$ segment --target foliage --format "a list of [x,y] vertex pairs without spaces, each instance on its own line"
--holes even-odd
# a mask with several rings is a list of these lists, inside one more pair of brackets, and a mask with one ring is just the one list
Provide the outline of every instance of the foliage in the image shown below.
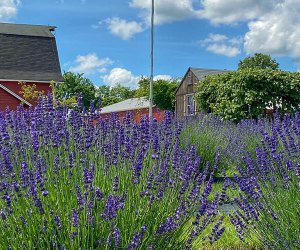
[[250,68],[253,69],[264,69],[279,70],[279,65],[274,58],[273,60],[270,55],[263,54],[259,53],[255,53],[254,56],[251,56],[247,57],[238,63],[238,70]]
[[112,87],[105,85],[99,86],[97,90],[96,95],[97,96],[100,98],[101,102],[101,106],[103,107],[122,101],[128,99],[133,98],[135,94],[135,90],[133,90],[128,87],[122,86],[119,84],[117,85]]
[[43,96],[45,94],[44,91],[41,91],[37,90],[36,84],[28,84],[25,82],[20,82],[17,84],[21,85],[21,91],[19,93],[23,96],[26,101],[36,103],[38,99],[39,96]]
[[300,194],[299,190],[300,184],[300,159],[299,154],[300,132],[300,115],[298,112],[294,118],[287,114],[281,122],[280,117],[277,113],[271,132],[263,132],[262,146],[257,148],[255,157],[245,156],[243,167],[239,168],[239,177],[236,178],[239,187],[242,191],[240,198],[235,200],[239,205],[241,210],[239,214],[235,214],[232,220],[237,227],[242,238],[250,224],[250,231],[255,233],[262,241],[265,246],[271,249],[300,249],[300,232],[299,219]]
[[245,118],[258,117],[267,107],[276,109],[280,108],[281,112],[287,112],[294,113],[299,111],[300,97],[298,94],[300,90],[300,73],[266,69],[265,70],[248,68],[222,74],[209,76],[199,83],[197,87],[196,98],[197,103],[200,110],[208,111],[217,115],[226,120],[238,121]]
[[114,114],[108,120],[82,114],[76,110],[69,110],[58,103],[56,107],[52,106],[53,101],[49,95],[33,109],[25,110],[20,106],[17,112],[0,113],[0,171],[1,185],[0,194],[2,198],[0,202],[0,249],[157,249],[190,249],[198,235],[210,226],[205,240],[212,243],[218,240],[224,231],[221,218],[217,217],[219,196],[216,194],[212,201],[208,201],[212,186],[212,177],[208,171],[208,165],[202,173],[199,169],[200,159],[193,145],[182,151],[179,147],[179,136],[182,125],[175,120],[171,121],[171,114],[167,112],[163,123],[151,122],[146,117],[138,124],[133,123],[132,114],[128,113],[123,123]]
[[[159,108],[165,110],[169,110],[174,111],[175,107],[175,91],[179,83],[175,80],[165,80],[159,79],[154,81],[153,82],[153,101],[154,105]],[[142,97],[144,96],[149,98],[150,92],[150,79],[148,78],[143,78],[138,82],[139,87],[136,91],[136,97]]]
[[86,109],[89,108],[91,102],[93,101],[96,107],[99,105],[99,100],[95,97],[96,89],[93,83],[89,79],[84,77],[83,74],[77,74],[70,72],[65,72],[63,75],[64,83],[58,83],[54,84],[54,92],[55,98],[59,100],[63,103],[68,104],[70,108],[73,108],[76,103],[76,99],[80,94],[83,99],[83,105]]

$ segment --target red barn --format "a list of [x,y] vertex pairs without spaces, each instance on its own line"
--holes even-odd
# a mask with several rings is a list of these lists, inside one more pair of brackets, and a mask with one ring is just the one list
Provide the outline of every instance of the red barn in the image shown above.
[[8,105],[13,111],[19,104],[23,103],[26,108],[34,104],[26,101],[20,93],[22,87],[17,83],[24,82],[28,85],[36,85],[38,91],[44,91],[45,95],[49,91],[51,91],[50,84],[51,81],[59,82],[63,82],[59,61],[56,43],[54,35],[52,33],[56,27],[52,26],[18,24],[0,23],[0,111],[4,111]]
[[[144,97],[140,97],[142,98],[133,98],[122,101],[102,108],[101,112],[100,113],[101,117],[104,118],[109,117],[110,113],[117,113],[119,116],[120,120],[124,120],[123,119],[128,111],[132,112],[135,120],[138,124],[140,121],[140,119],[144,117],[149,115],[149,105],[150,107],[149,101]],[[155,107],[153,107],[153,117],[156,118],[159,122],[163,120],[164,116],[164,111],[161,110]]]

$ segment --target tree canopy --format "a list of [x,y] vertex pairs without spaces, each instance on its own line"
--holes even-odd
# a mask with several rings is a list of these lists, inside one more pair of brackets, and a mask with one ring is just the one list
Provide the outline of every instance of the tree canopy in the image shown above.
[[105,85],[99,86],[97,90],[96,95],[97,96],[100,98],[101,102],[101,106],[103,107],[122,101],[131,98],[133,98],[135,94],[135,90],[132,89],[128,87],[122,86],[119,84],[117,85],[112,87]]
[[[179,83],[175,80],[167,80],[159,79],[154,81],[153,82],[153,102],[155,106],[161,109],[174,111],[175,107],[175,91]],[[138,86],[138,90],[137,88],[135,97],[140,97],[145,96],[149,98],[150,92],[150,79],[144,77],[139,81]]]
[[255,53],[254,56],[251,56],[247,57],[238,63],[238,70],[250,68],[255,69],[268,69],[277,70],[279,69],[279,65],[274,58],[273,60],[270,55],[268,55],[260,53]]
[[223,74],[209,76],[199,83],[197,87],[196,99],[198,106],[202,110],[211,112],[222,117],[222,118],[237,121],[246,118],[256,117],[261,114],[264,109],[271,107],[275,109],[279,109],[283,112],[295,112],[300,110],[300,72],[290,72],[279,70],[251,68],[245,68]]
[[[60,100],[64,104],[70,107],[76,107],[77,103],[77,98],[79,95],[82,97],[83,107],[88,108],[92,100],[96,107],[103,107],[128,99],[135,97],[148,97],[149,99],[150,82],[149,78],[142,77],[138,84],[138,89],[132,89],[128,87],[122,86],[119,84],[113,87],[104,85],[97,87],[87,78],[84,77],[83,74],[77,74],[70,72],[63,73],[64,83],[60,84],[54,84],[53,91],[55,95],[56,99]],[[153,82],[153,102],[158,108],[169,110],[174,110],[175,98],[175,93],[178,83],[176,80],[157,80]]]
[[95,97],[96,89],[95,85],[89,79],[84,77],[83,74],[77,74],[70,72],[65,72],[63,75],[64,83],[61,84],[57,82],[54,86],[54,93],[56,98],[60,100],[65,104],[71,107],[75,106],[76,102],[77,96],[81,95],[82,97],[83,107],[88,108],[91,102],[94,102],[95,106],[99,105],[99,100]]

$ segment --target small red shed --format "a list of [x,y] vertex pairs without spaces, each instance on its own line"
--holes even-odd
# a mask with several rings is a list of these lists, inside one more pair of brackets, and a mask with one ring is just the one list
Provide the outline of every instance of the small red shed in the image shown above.
[[8,105],[11,110],[15,110],[22,102],[26,108],[35,104],[27,102],[20,93],[21,89],[19,82],[24,82],[28,85],[36,85],[38,91],[44,91],[44,93],[51,91],[50,84],[51,81],[59,82],[63,82],[55,38],[52,32],[57,27],[51,26],[34,25],[20,24],[0,23],[0,111],[4,111]]
[[[121,121],[122,120],[123,120],[125,116],[126,112],[132,112],[135,120],[138,124],[140,121],[140,119],[144,117],[149,115],[149,108],[150,104],[148,99],[145,97],[141,97],[139,98],[133,98],[122,101],[102,108],[100,115],[103,118],[109,117],[110,113],[117,113]],[[156,118],[159,122],[163,120],[164,116],[164,111],[159,109],[160,108],[153,107],[153,118]]]

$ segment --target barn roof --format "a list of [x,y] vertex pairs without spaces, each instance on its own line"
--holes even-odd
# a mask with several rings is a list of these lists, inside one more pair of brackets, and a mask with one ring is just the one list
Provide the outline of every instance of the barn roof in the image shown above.
[[198,80],[202,80],[206,77],[204,76],[210,75],[224,73],[229,71],[225,70],[215,69],[197,68],[193,68],[191,67],[190,69],[198,79]]
[[59,62],[55,36],[50,32],[55,30],[54,26],[31,25],[21,24],[14,24],[0,23],[0,80],[34,81],[49,82],[53,80],[59,82],[63,81]]
[[102,114],[109,113],[124,111],[134,110],[138,109],[149,108],[150,104],[148,99],[145,97],[141,97],[139,98],[133,98],[122,101],[108,106],[102,108],[101,112]]
[[181,86],[189,71],[193,71],[191,72],[197,77],[199,81],[204,79],[205,77],[206,76],[215,74],[219,74],[224,73],[229,71],[227,70],[213,69],[201,68],[197,68],[189,67],[187,71],[182,79],[175,92],[176,93]]

